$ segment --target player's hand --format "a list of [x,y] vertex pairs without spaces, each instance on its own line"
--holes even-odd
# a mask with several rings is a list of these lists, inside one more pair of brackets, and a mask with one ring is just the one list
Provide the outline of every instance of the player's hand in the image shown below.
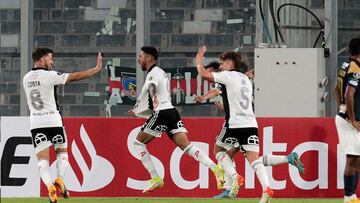
[[223,111],[224,109],[224,107],[222,103],[220,102],[216,102],[213,104],[217,107],[216,108]]
[[136,116],[132,109],[128,111],[129,116],[136,117]]
[[351,123],[360,133],[360,123],[355,121],[352,121]]
[[244,74],[250,79],[253,79],[254,77],[254,69],[252,69],[248,71]]
[[196,96],[194,99],[195,102],[197,103],[201,103],[203,100],[202,96]]
[[96,68],[100,70],[102,69],[102,55],[100,51],[98,52],[97,61]]
[[157,108],[159,103],[158,98],[156,93],[153,98],[153,104],[154,110],[155,112]]
[[201,46],[198,50],[195,60],[197,66],[199,65],[203,65],[204,57],[204,55],[207,49],[206,50],[206,46]]

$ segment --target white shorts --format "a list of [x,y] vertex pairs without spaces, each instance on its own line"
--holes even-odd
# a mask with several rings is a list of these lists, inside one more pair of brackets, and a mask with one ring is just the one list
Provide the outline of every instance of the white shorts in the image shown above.
[[360,156],[360,134],[352,125],[352,124],[340,116],[337,115],[335,119],[336,126],[339,139],[340,149],[343,154]]

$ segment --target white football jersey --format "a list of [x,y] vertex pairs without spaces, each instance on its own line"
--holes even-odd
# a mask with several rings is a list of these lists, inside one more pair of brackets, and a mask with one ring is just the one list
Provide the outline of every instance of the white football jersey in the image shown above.
[[222,96],[225,114],[225,125],[230,128],[237,128],[258,127],[256,119],[253,111],[252,104],[252,94],[253,90],[251,82],[247,76],[239,72],[235,71],[222,71],[217,73],[213,72],[214,82],[220,83],[221,85]]
[[29,107],[30,113],[30,127],[31,129],[51,127],[59,127],[63,126],[62,119],[59,111],[57,107],[56,94],[56,85],[64,85],[66,82],[69,75],[68,73],[61,73],[54,71],[48,70],[41,68],[34,68],[24,76],[23,81],[23,86],[26,94],[27,102]]
[[[150,70],[147,75],[141,92],[138,98],[133,110],[136,116],[142,116],[144,112],[149,112],[149,110],[159,111],[160,110],[169,109],[174,108],[174,107],[171,102],[170,89],[170,83],[169,78],[168,78],[166,73],[162,69],[157,66],[154,65]],[[159,101],[159,103],[156,109],[153,109],[152,98],[150,97],[149,90],[149,86],[152,82],[156,87],[157,96]]]

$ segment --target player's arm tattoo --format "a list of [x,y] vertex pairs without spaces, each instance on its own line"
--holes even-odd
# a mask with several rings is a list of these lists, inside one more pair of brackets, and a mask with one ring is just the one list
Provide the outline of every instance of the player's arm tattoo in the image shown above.
[[156,88],[155,84],[151,83],[149,85],[149,92],[152,99],[157,93],[156,90]]

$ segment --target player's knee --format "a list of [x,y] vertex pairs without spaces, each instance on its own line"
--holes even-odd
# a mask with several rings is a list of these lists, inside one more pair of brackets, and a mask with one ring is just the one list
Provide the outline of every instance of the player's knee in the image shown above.
[[216,156],[216,160],[220,160],[222,157],[226,156],[226,152],[225,151],[221,151],[217,153],[216,152],[215,158]]
[[250,163],[251,167],[255,170],[254,171],[256,171],[256,169],[262,165],[263,165],[262,161],[258,159],[255,160],[251,162]]
[[68,153],[66,152],[60,152],[58,153],[57,154],[57,159],[63,161],[68,161]]
[[38,161],[38,167],[40,170],[46,168],[50,167],[49,166],[49,164],[48,160],[44,159],[42,159]]
[[133,148],[134,146],[135,150],[139,152],[139,151],[143,151],[146,150],[146,144],[143,143],[137,140],[136,139],[133,143]]

